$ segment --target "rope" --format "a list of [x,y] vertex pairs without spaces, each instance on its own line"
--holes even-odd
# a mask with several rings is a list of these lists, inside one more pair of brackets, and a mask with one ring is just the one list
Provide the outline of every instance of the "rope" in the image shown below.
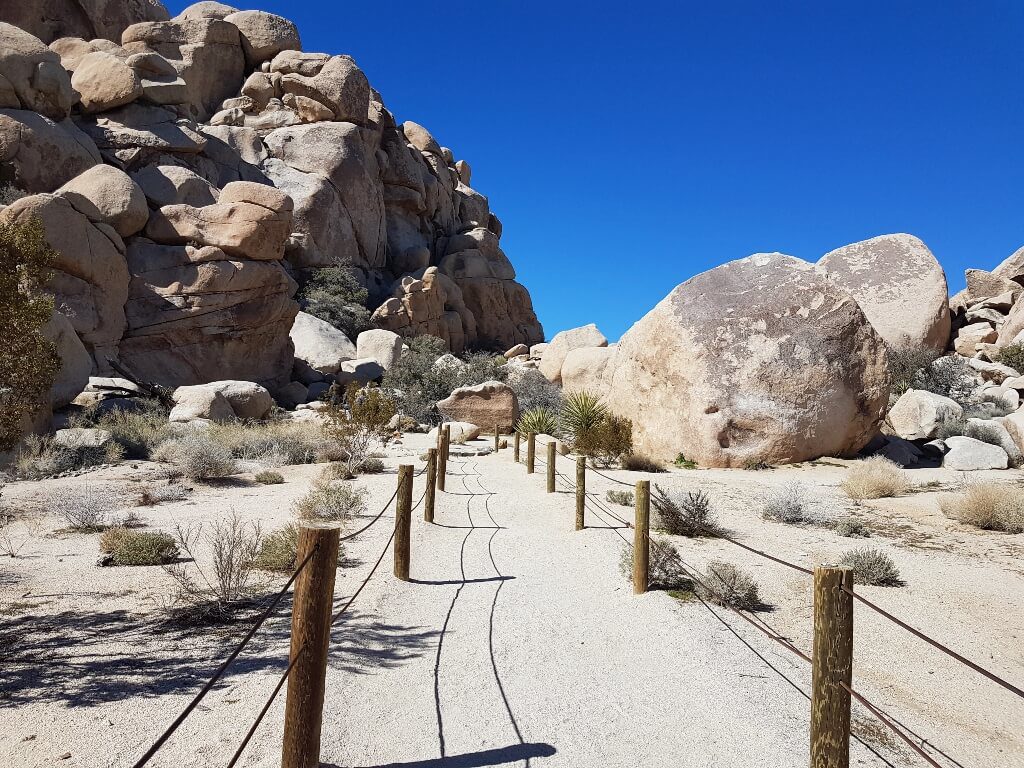
[[364,532],[377,522],[381,518],[392,502],[396,497],[399,489],[396,487],[395,491],[378,514],[367,524],[353,533],[347,535],[340,538],[338,542],[343,542],[354,538]]
[[348,609],[366,586],[380,565],[390,546],[395,536],[395,531],[393,530],[385,546],[376,562],[367,576],[356,591],[348,601],[331,619],[332,626]]
[[813,576],[813,571],[774,556],[746,545],[726,535],[719,533],[717,537],[729,542],[748,551],[775,562],[805,574]]
[[966,658],[944,645],[904,622],[867,599],[858,593],[843,586],[842,590],[870,608],[912,634],[928,643],[944,653],[1013,693],[1019,697],[1024,698],[1024,690],[1014,685]]
[[164,744],[213,687],[232,663],[251,640],[256,632],[270,615],[317,550],[319,546],[314,546],[295,570],[284,586],[275,596],[239,644],[225,660],[210,679],[165,731],[133,766],[133,768],[142,768]]
[[870,702],[860,694],[844,683],[839,684],[854,698],[866,708],[883,724],[891,730],[933,768],[943,768],[932,758],[919,746],[912,740],[883,713]]

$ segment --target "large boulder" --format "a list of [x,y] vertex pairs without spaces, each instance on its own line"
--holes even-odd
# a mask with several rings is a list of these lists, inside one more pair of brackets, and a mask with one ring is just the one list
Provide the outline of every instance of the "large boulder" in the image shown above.
[[170,421],[188,421],[199,419],[222,421],[233,419],[260,420],[266,418],[274,408],[274,401],[269,391],[265,388],[253,382],[228,380],[212,382],[200,385],[178,387],[172,395],[175,405],[169,417]]
[[185,204],[194,207],[202,207],[216,203],[219,192],[217,188],[207,180],[188,168],[178,165],[167,165],[151,164],[143,167],[132,173],[132,178],[141,189],[147,201],[157,208],[169,205]]
[[74,208],[88,217],[90,221],[108,224],[123,238],[138,233],[146,224],[149,214],[146,198],[139,186],[124,172],[112,166],[100,164],[91,168],[59,188],[55,194],[69,201]]
[[355,346],[343,332],[321,319],[301,311],[296,316],[290,334],[295,350],[295,369],[300,381],[306,385],[327,376],[332,376],[337,373],[342,362],[359,357]]
[[755,255],[717,267],[682,283],[624,335],[618,345],[606,400],[615,414],[632,419],[635,450],[659,458],[674,458],[680,453],[704,466],[741,467],[760,461],[774,464],[796,462],[828,455],[853,455],[873,437],[884,415],[890,389],[886,346],[855,301],[822,270],[798,259],[778,253]]
[[119,42],[124,28],[139,22],[168,20],[169,14],[160,0],[34,0],[23,2],[13,1],[0,3],[0,20],[26,30],[46,43],[65,37],[98,38]]
[[943,458],[942,467],[959,471],[970,471],[990,469],[1007,469],[1009,462],[1009,458],[1006,452],[1002,447],[968,437],[956,436],[948,438],[944,441],[948,450]]
[[88,386],[93,366],[93,359],[77,335],[70,321],[59,313],[55,312],[42,330],[43,335],[54,343],[61,364],[50,390],[50,402],[53,409],[59,409],[69,404]]
[[961,420],[964,415],[963,408],[952,399],[926,390],[910,389],[901,395],[888,414],[887,420],[894,434],[906,440],[929,440],[935,438],[943,425]]
[[561,381],[561,369],[566,357],[571,350],[581,348],[608,347],[608,342],[605,336],[600,332],[595,324],[588,325],[560,332],[556,334],[544,349],[538,369],[552,382],[557,383]]
[[947,346],[950,330],[947,283],[942,267],[924,243],[915,236],[892,233],[842,247],[826,254],[818,263],[844,289],[854,297],[875,329],[889,345],[898,348],[927,347],[941,353]]
[[402,353],[403,341],[401,336],[394,332],[382,329],[370,329],[359,334],[356,343],[357,352],[355,358],[370,358],[375,360],[386,370],[390,369],[393,364],[398,361]]
[[448,420],[473,424],[485,431],[492,433],[496,425],[503,431],[510,432],[519,417],[519,405],[515,392],[506,383],[495,381],[488,381],[478,385],[454,389],[449,397],[436,403],[438,410]]
[[572,350],[566,355],[561,368],[561,384],[565,391],[573,391],[586,390],[600,396],[604,394],[607,388],[607,376],[610,370],[609,366],[614,357],[617,346],[605,347],[580,347]]
[[102,161],[100,153],[94,142],[69,119],[57,122],[31,111],[16,109],[1,109],[0,114],[0,166],[3,170],[2,180],[30,194],[52,192],[62,185]]
[[67,71],[62,66],[60,56],[32,34],[8,23],[0,22],[0,107],[28,109],[58,122],[66,118],[77,98]]
[[383,376],[385,371],[378,361],[372,358],[357,358],[341,362],[334,379],[337,383],[344,386],[353,383],[361,385],[380,380]]
[[143,94],[142,78],[120,58],[104,51],[97,51],[87,54],[79,61],[71,79],[71,85],[79,94],[83,112],[96,113],[105,111],[131,103]]
[[247,10],[229,14],[223,17],[224,21],[234,24],[240,31],[248,62],[252,66],[271,60],[278,53],[285,50],[301,50],[301,44],[297,28],[292,22],[278,15],[258,10]]
[[313,77],[309,77],[299,74],[284,74],[281,78],[281,87],[284,93],[309,98],[328,108],[334,119],[364,125],[368,120],[371,90],[366,76],[348,55],[332,56]]

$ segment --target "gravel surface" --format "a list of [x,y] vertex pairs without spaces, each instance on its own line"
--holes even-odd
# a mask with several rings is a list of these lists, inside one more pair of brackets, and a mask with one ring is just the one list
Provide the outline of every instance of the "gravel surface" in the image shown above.
[[[584,532],[573,531],[574,497],[563,481],[558,494],[545,494],[543,466],[531,477],[512,462],[511,449],[488,456],[459,456],[449,464],[448,493],[438,494],[435,526],[423,524],[421,506],[413,514],[411,583],[393,579],[391,552],[333,633],[322,749],[324,766],[508,766],[796,766],[807,762],[809,667],[729,611],[656,591],[637,597],[618,568],[626,531],[605,510],[628,519],[632,510],[593,502]],[[96,535],[56,533],[57,521],[46,519],[47,535],[30,541],[21,557],[0,564],[0,643],[6,656],[0,672],[0,766],[130,766],[197,690],[245,626],[226,631],[161,626],[157,604],[169,590],[169,578],[158,568],[96,568]],[[934,499],[943,489],[854,506],[837,491],[847,463],[831,462],[758,472],[703,470],[648,476],[667,488],[705,489],[722,523],[743,541],[806,566],[834,560],[845,550],[868,542],[892,554],[908,584],[901,588],[859,587],[876,602],[1018,685],[1024,684],[1024,538],[969,530],[943,518]],[[1016,766],[1024,763],[1024,702],[858,606],[855,621],[855,687],[929,742],[928,750],[945,766]],[[286,606],[151,763],[156,766],[224,766],[264,702],[286,662],[289,627]],[[285,484],[259,487],[245,482],[196,487],[190,498],[140,510],[153,528],[221,519],[233,511],[269,530],[292,520],[291,503],[305,492],[320,467],[284,467]],[[805,651],[810,649],[811,595],[808,578],[720,540],[672,539],[686,563],[700,569],[712,558],[728,559],[754,573],[772,610],[759,617]],[[764,522],[757,510],[767,490],[795,479],[867,522],[875,533],[867,542],[839,537],[829,529]],[[363,581],[390,536],[394,508],[363,535],[347,544],[335,596],[339,608]],[[870,766],[922,764],[856,706],[852,764]],[[158,472],[146,464],[106,469],[86,477],[9,485],[4,498],[27,500],[87,483],[118,489]],[[386,461],[390,472],[357,480],[370,491],[370,515],[393,493],[397,463],[415,463],[430,440],[409,434]],[[284,695],[273,705],[239,765],[278,766]],[[914,472],[914,482],[958,480],[947,470]],[[588,473],[589,488],[599,498],[616,484]],[[645,475],[615,471],[609,474],[629,483]],[[572,460],[561,460],[561,471],[574,478]],[[423,476],[415,479],[414,501],[422,495]]]

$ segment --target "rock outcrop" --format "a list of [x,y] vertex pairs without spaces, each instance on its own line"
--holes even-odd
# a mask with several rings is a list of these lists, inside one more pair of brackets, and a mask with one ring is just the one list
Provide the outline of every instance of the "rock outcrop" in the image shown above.
[[516,394],[506,383],[495,381],[490,381],[474,386],[456,388],[449,397],[436,403],[438,410],[447,420],[472,424],[484,431],[492,433],[496,426],[506,432],[511,431],[519,417],[519,407]]
[[595,324],[591,324],[581,327],[559,332],[547,344],[542,353],[539,365],[540,372],[553,383],[560,383],[562,379],[562,367],[568,354],[575,349],[601,347],[608,347],[608,342],[605,336],[600,332]]
[[664,460],[681,454],[703,466],[740,467],[756,462],[789,463],[829,455],[853,455],[870,440],[884,417],[889,391],[886,345],[856,302],[821,269],[783,254],[759,254],[712,269],[681,284],[620,339],[609,381],[608,404],[614,412],[633,420],[636,450]]

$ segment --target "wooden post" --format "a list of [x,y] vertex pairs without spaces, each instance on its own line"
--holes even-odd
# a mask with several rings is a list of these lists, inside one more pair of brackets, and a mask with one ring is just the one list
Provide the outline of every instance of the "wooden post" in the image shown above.
[[647,590],[649,579],[649,520],[650,498],[650,482],[645,480],[636,481],[635,490],[635,514],[633,560],[633,580],[634,594],[644,594]]
[[301,655],[295,663],[288,679],[281,768],[318,768],[320,764],[320,747],[327,661],[331,627],[331,617],[339,544],[339,527],[302,523],[299,532],[296,562],[303,562],[311,551],[316,550],[295,581],[292,614],[290,661]]
[[842,588],[853,589],[853,573],[851,568],[821,566],[814,568],[814,631],[812,657],[812,688],[810,730],[810,763],[812,768],[849,768],[849,753],[851,697],[847,688],[852,684],[853,621],[853,597]]
[[556,489],[556,442],[553,440],[547,443],[547,464],[546,468],[547,482],[547,493],[554,493]]
[[533,433],[529,433],[527,443],[527,474],[533,474],[535,470],[536,446],[536,435]]
[[520,463],[520,444],[521,438],[520,434],[517,429],[514,433],[514,459],[515,463]]
[[438,490],[445,491],[445,484],[447,468],[448,450],[448,442],[450,438],[450,425],[441,425],[439,428],[439,434],[440,442],[438,450],[438,460],[436,486]]
[[428,449],[427,470],[427,479],[425,495],[424,520],[431,524],[434,520],[435,496],[435,485],[437,481],[437,471],[438,453],[436,448]]
[[494,433],[494,449],[497,453],[500,449],[500,426],[497,424],[495,424]]
[[411,515],[413,480],[413,465],[400,465],[398,475],[398,489],[394,544],[394,575],[401,580],[409,582],[410,559]]
[[586,491],[585,487],[586,477],[586,456],[578,456],[576,462],[576,511],[575,528],[577,531],[585,529],[585,509]]

